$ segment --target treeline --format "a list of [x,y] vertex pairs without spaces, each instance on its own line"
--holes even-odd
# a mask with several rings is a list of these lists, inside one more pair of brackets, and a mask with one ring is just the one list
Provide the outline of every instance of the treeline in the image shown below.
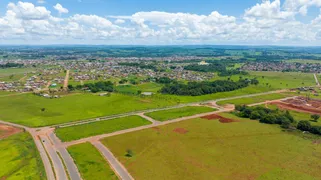
[[[252,107],[238,105],[235,107],[235,111],[234,113],[238,116],[244,118],[249,118],[253,120],[257,120],[262,123],[269,124],[277,124],[281,125],[281,127],[286,129],[291,128],[295,128],[303,131],[307,131],[311,133],[321,135],[321,126],[312,126],[310,122],[308,121],[299,121],[298,123],[290,113],[289,111],[282,111],[278,109],[274,110],[260,106]],[[311,118],[312,118],[316,121],[321,116],[317,115],[312,115]]]
[[17,68],[24,66],[23,64],[13,63],[8,63],[4,64],[0,64],[0,68],[2,69],[7,68],[19,67]]
[[[248,73],[243,71],[240,71],[240,69],[230,69],[232,70],[227,69],[227,66],[231,64],[225,62],[225,60],[224,59],[224,63],[214,62],[210,62],[209,65],[204,65],[192,64],[184,67],[185,70],[188,70],[200,72],[218,72],[218,75],[221,76],[241,75],[248,75]],[[234,64],[231,65],[235,66],[234,65]]]
[[236,82],[232,81],[224,80],[219,80],[211,82],[203,81],[205,82],[190,82],[187,84],[178,83],[176,82],[165,85],[160,91],[161,93],[166,94],[180,95],[191,96],[197,96],[216,93],[221,92],[225,92],[232,91],[243,88],[247,87],[249,84],[253,84],[259,82],[255,79],[251,80],[240,80]]
[[124,62],[122,63],[118,63],[119,65],[124,66],[138,67],[142,69],[150,69],[156,71],[158,70],[156,66],[150,64],[136,63],[132,63]]
[[69,91],[80,90],[88,90],[93,93],[95,93],[103,91],[108,92],[112,92],[114,91],[114,87],[112,82],[110,81],[105,82],[101,81],[100,82],[92,83],[87,83],[83,85],[79,85],[75,86],[71,85],[68,85],[68,89]]

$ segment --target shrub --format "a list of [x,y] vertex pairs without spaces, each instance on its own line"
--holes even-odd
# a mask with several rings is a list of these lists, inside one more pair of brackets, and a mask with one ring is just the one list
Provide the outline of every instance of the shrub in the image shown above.
[[297,129],[304,131],[310,131],[311,127],[311,125],[309,121],[299,121],[298,126],[297,124]]

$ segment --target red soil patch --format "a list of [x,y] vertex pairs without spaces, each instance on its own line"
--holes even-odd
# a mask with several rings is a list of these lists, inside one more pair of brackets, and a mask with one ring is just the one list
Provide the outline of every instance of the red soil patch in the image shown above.
[[201,117],[201,118],[209,120],[218,120],[222,123],[226,123],[239,122],[238,120],[235,120],[223,117],[219,115],[215,114],[210,114],[212,115],[209,115]]
[[152,127],[152,129],[158,132],[160,132],[160,128],[158,127]]
[[0,125],[0,130],[2,133],[0,135],[0,139],[3,139],[8,137],[14,134],[18,133],[22,131],[21,129],[10,126],[5,125],[1,124]]
[[308,113],[313,114],[320,114],[321,116],[321,109],[318,109],[312,106],[310,107],[305,105],[301,105],[289,104],[281,102],[275,102],[271,103],[277,105],[280,109],[291,110],[295,111]]
[[189,131],[183,128],[177,128],[173,130],[175,132],[181,134],[185,134]]

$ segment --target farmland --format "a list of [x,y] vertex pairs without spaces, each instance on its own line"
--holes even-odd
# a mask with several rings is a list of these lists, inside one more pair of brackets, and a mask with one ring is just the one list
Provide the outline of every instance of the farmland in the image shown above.
[[81,176],[84,180],[99,180],[103,179],[110,180],[117,180],[118,178],[111,169],[108,164],[102,156],[94,146],[89,143],[85,143],[83,144],[75,145],[68,148],[68,150],[75,162],[80,172]]
[[[223,124],[216,120],[195,119],[140,131],[128,134],[111,137],[107,138],[102,141],[125,166],[135,179],[207,179],[211,176],[211,179],[294,179],[321,179],[319,172],[320,167],[319,160],[321,149],[320,145],[298,135],[282,131],[278,126],[262,124],[251,120],[237,118],[230,114],[221,114],[225,117],[236,119],[238,122]],[[131,159],[125,156],[127,149],[133,150],[134,155]],[[157,169],[157,171],[146,171],[147,168]]]
[[57,136],[63,141],[68,141],[75,140],[87,137],[103,134],[111,133],[117,131],[136,127],[151,124],[150,122],[138,116],[129,116],[127,117],[119,118],[108,120],[97,122],[86,124],[62,128],[58,128],[56,131]]
[[0,166],[0,179],[25,179],[42,180],[46,179],[46,176],[43,165],[38,152],[31,136],[27,133],[18,133],[7,138],[0,140],[0,147],[1,151],[0,156],[1,161]]
[[215,109],[208,107],[194,107],[190,106],[181,108],[166,110],[162,111],[158,111],[144,114],[158,121],[165,121],[174,119],[182,117],[191,116],[197,114],[198,114],[215,111]]

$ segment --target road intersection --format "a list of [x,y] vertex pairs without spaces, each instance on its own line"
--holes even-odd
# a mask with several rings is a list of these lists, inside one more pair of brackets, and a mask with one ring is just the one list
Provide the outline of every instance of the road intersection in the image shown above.
[[[127,113],[116,115],[92,119],[76,122],[57,125],[53,127],[51,126],[39,128],[31,128],[16,124],[0,121],[0,123],[17,127],[22,128],[29,132],[32,136],[35,142],[44,164],[48,180],[63,180],[67,179],[78,180],[82,179],[80,174],[72,158],[67,151],[67,147],[85,142],[89,142],[95,146],[108,162],[119,178],[129,180],[133,178],[126,169],[109,150],[108,148],[101,144],[100,140],[104,138],[127,133],[138,131],[149,128],[178,122],[186,120],[198,118],[203,116],[225,112],[229,112],[234,110],[234,106],[229,106],[221,107],[216,105],[216,102],[220,101],[237,99],[242,98],[285,92],[285,90],[275,91],[270,92],[247,95],[233,97],[195,103],[191,103],[183,104],[171,107],[147,110],[143,111]],[[109,120],[121,117],[131,116],[132,115],[137,115],[142,117],[151,122],[152,124],[105,134],[90,137],[68,142],[62,142],[54,133],[55,128],[59,128],[73,126],[101,121]],[[157,121],[145,115],[145,113],[170,109],[180,108],[187,106],[210,106],[207,104],[212,104],[217,111],[207,113],[203,113],[187,117],[178,118],[173,120],[162,122]],[[258,105],[272,102],[272,100],[260,103],[252,104],[254,105]]]

